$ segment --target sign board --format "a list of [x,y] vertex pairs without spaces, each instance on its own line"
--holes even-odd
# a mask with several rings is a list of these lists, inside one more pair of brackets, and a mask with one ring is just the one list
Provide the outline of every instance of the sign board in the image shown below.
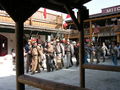
[[120,5],[112,7],[102,9],[102,13],[109,13],[116,12],[120,11]]

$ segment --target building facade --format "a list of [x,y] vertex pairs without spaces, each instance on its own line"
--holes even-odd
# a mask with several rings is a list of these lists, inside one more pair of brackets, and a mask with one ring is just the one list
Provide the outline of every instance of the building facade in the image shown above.
[[[46,13],[46,17],[44,17],[44,12],[40,11],[38,11],[34,13],[24,24],[25,28],[24,29],[24,35],[26,38],[30,38],[30,36],[36,37],[40,35],[42,40],[46,41],[44,40],[48,39],[46,38],[52,34],[50,33],[56,34],[59,29],[62,33],[62,20],[63,22],[62,16],[58,15],[50,14],[51,13]],[[11,49],[15,48],[16,45],[15,40],[15,23],[5,11],[0,10],[0,56],[6,56],[4,55],[9,54],[11,53]]]
[[[84,23],[84,29],[85,41],[88,42],[102,42],[100,43],[105,42],[119,42],[120,44],[120,5],[116,6],[105,8],[100,11],[102,12],[97,14],[91,15],[90,14],[89,19],[85,20]],[[67,38],[74,39],[74,40],[80,37],[78,32],[77,30],[75,31],[69,35],[64,36]],[[70,20],[68,21],[66,21],[68,25],[67,28],[69,29],[73,29],[75,30],[76,28],[72,21]]]

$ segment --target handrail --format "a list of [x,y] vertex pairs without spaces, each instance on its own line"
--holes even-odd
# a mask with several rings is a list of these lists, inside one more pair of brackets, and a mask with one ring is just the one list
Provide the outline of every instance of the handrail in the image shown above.
[[43,79],[30,76],[26,75],[22,75],[18,77],[18,82],[32,86],[38,88],[45,90],[91,90],[89,89],[84,89],[77,86],[69,85],[61,83],[51,81]]
[[82,68],[88,69],[99,70],[109,71],[113,71],[120,72],[120,66],[116,66],[108,65],[100,65],[96,64],[98,65],[92,64],[84,64],[83,63]]

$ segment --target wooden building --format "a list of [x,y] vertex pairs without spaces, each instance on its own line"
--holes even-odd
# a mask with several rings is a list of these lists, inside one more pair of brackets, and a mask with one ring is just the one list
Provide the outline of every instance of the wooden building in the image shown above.
[[[85,20],[84,23],[84,27],[85,41],[87,42],[91,41],[100,42],[109,42],[111,41],[116,42],[120,42],[120,5],[112,7],[102,9],[102,12],[97,14],[91,15],[90,14],[89,19]],[[66,35],[66,38],[69,38],[74,40],[80,37],[78,33],[78,31],[73,31],[75,32],[71,33],[71,35]],[[69,23],[68,24],[67,28],[72,29],[76,30],[74,29],[76,29],[76,27],[73,23],[72,20],[70,20],[65,22]]]
[[[10,16],[14,21],[15,23],[15,30],[16,48],[16,90],[25,90],[25,84],[27,84],[35,87],[40,88],[44,90],[87,90],[89,89],[85,89],[85,78],[84,73],[85,75],[85,70],[83,67],[82,69],[84,53],[81,53],[80,62],[80,78],[81,84],[78,88],[78,86],[68,85],[61,83],[54,82],[46,80],[44,80],[30,76],[24,74],[24,66],[23,49],[23,45],[24,27],[24,22],[32,15],[41,7],[42,7],[58,11],[65,13],[69,13],[75,23],[78,28],[78,29],[81,33],[81,37],[85,36],[84,35],[83,32],[83,28],[81,27],[79,27],[79,25],[83,26],[83,20],[85,19],[83,13],[84,15],[84,11],[85,13],[87,9],[82,5],[84,4],[90,1],[91,0],[73,0],[75,1],[69,0],[0,0],[0,9],[4,9]],[[79,9],[79,13],[81,9],[81,13],[79,19],[79,20],[75,18],[75,14],[74,16],[73,13],[72,9],[75,8]],[[84,51],[84,38],[81,38],[81,48],[83,48],[79,51],[82,52]]]
[[[86,7],[82,6],[86,3],[90,1],[91,0],[0,0],[0,8],[6,10],[15,23],[15,29],[16,49],[16,90],[25,90],[25,84],[39,88],[45,90],[90,90],[85,88],[85,69],[103,70],[110,71],[115,71],[120,72],[120,66],[101,65],[91,64],[84,64],[84,43],[84,38],[83,21],[89,16],[84,14],[88,11]],[[52,81],[34,77],[33,76],[25,75],[24,72],[24,67],[23,48],[23,43],[24,29],[24,25],[23,23],[35,12],[41,7],[44,7],[50,9],[66,13],[68,14],[69,13],[78,30],[80,34],[80,44],[81,46],[79,50],[80,60],[79,58],[80,66],[79,64],[80,70],[80,75],[79,73],[80,79],[80,86],[76,86],[64,84],[65,83],[52,82]],[[73,8],[77,8],[79,13],[78,14],[78,18],[75,17],[72,10]],[[108,17],[107,15],[106,19]],[[94,19],[89,19],[92,20]],[[87,23],[87,20],[86,21]],[[88,21],[89,23],[89,20]],[[92,27],[92,24],[91,25]]]
[[[24,30],[24,37],[25,35],[28,39],[30,36],[30,35],[35,36],[35,37],[39,35],[41,36],[41,40],[42,39],[45,41],[47,39],[48,35],[54,34],[55,36],[59,29],[59,33],[65,33],[63,29],[62,31],[62,16],[48,13],[46,13],[46,18],[44,18],[44,12],[38,10],[38,11],[34,13],[31,17],[26,20],[26,22],[24,22],[25,29]],[[11,49],[14,48],[15,48],[15,23],[11,17],[6,12],[2,10],[0,10],[0,56],[4,56],[11,53]]]

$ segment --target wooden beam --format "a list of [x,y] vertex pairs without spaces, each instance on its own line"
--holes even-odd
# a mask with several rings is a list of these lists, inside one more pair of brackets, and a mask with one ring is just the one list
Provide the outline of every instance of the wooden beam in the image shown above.
[[74,14],[74,13],[69,5],[65,4],[65,7],[68,12],[70,15],[72,19],[78,30],[80,30],[79,27],[80,29],[80,25]]
[[90,39],[92,42],[92,32],[93,34],[92,24],[91,19],[89,23],[90,25],[90,29],[89,27],[90,35]]
[[[118,17],[120,17],[120,14],[118,14],[116,15],[106,16],[102,17],[98,17],[90,19],[91,18],[84,20],[84,24],[85,22],[96,21],[106,19]],[[73,24],[73,22],[69,23],[72,24]]]
[[78,27],[80,32],[79,43],[80,41],[79,53],[79,57],[80,71],[80,86],[81,88],[85,88],[85,70],[86,69],[82,68],[82,66],[84,63],[84,53],[85,55],[84,50],[84,34],[83,21],[84,20],[83,16],[84,10],[83,9],[79,9],[78,12],[78,20],[80,24],[79,23],[80,28]]
[[24,74],[24,62],[23,49],[23,22],[16,22],[16,32],[15,30],[16,34],[16,83],[17,83],[16,87],[17,89],[15,90],[25,90],[25,88],[24,84],[18,82],[18,77],[23,74]]
[[120,34],[120,32],[116,32],[116,34]]
[[94,21],[106,19],[118,17],[120,17],[120,14],[115,15],[107,16],[102,17],[98,17],[91,19],[84,20],[84,22]]
[[[85,14],[85,13],[89,11],[85,8],[87,7],[81,6],[81,9],[79,9],[78,14],[78,19],[76,19],[76,18],[70,6],[69,8],[69,5],[65,4],[65,7],[68,12],[70,15],[77,28],[80,33],[79,42],[80,40],[80,46],[79,51],[80,51],[79,55],[80,69],[80,86],[81,88],[85,88],[85,70],[86,69],[82,68],[82,66],[84,63],[84,33],[83,22],[87,17],[89,15]],[[84,13],[86,16],[85,18]]]
[[18,77],[18,81],[21,83],[27,84],[28,85],[33,86],[37,88],[39,88],[45,90],[90,90],[88,89],[84,89],[77,86],[74,86],[61,83],[51,81],[38,78],[26,75],[22,75]]
[[84,64],[83,63],[82,68],[88,69],[99,70],[109,71],[113,71],[120,72],[120,66],[116,66],[108,65],[102,65],[96,64],[98,65],[92,64]]
[[81,13],[83,13],[82,10],[79,10],[78,13],[78,19],[76,19],[76,18],[70,6],[69,8],[69,5],[65,4],[65,7],[68,12],[70,15],[73,21],[77,28],[80,33],[79,42],[80,42],[79,53],[80,51],[79,56],[80,70],[80,87],[85,88],[85,70],[86,69],[82,68],[84,57],[84,35],[83,22],[84,19],[82,17],[83,14]]

